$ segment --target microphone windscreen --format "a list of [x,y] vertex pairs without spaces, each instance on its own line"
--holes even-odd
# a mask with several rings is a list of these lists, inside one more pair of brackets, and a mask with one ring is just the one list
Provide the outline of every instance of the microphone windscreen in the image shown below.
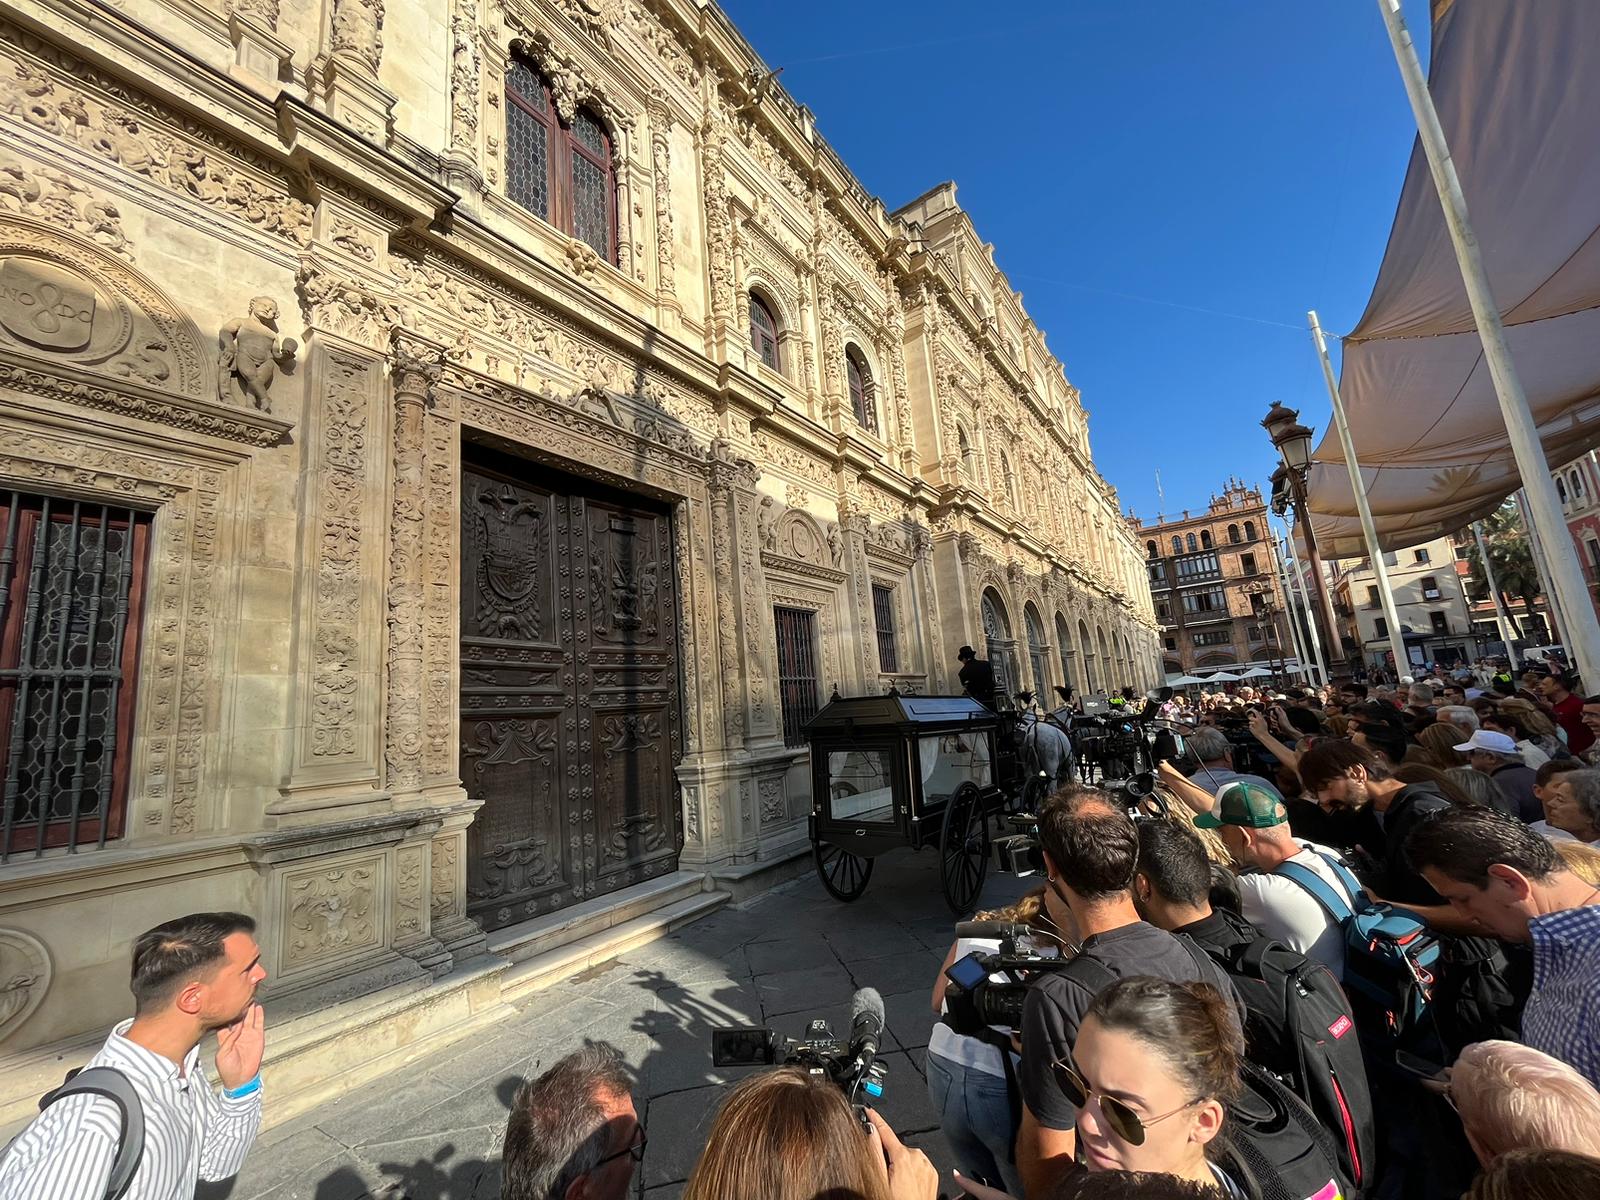
[[850,1017],[852,1025],[864,1014],[870,1014],[879,1026],[883,1023],[885,1011],[882,997],[876,989],[868,987],[857,990],[851,998]]

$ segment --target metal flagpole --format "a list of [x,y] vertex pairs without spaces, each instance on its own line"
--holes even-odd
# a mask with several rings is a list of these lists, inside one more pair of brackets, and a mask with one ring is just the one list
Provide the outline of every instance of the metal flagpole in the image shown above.
[[1513,642],[1513,627],[1503,605],[1481,529],[1481,522],[1474,522],[1472,528],[1484,570],[1486,585],[1493,601],[1498,628],[1506,648],[1509,665],[1514,673],[1518,668],[1518,657]]
[[[1319,633],[1313,615],[1305,578],[1300,569],[1298,558],[1293,545],[1292,531],[1285,533],[1285,544],[1295,583],[1299,590],[1303,607],[1307,617],[1306,630],[1309,636],[1312,649],[1324,686],[1331,685],[1331,676]],[[1331,631],[1331,636],[1339,636],[1336,628]]]
[[1366,548],[1375,576],[1395,664],[1396,680],[1412,671],[1404,640],[1372,514],[1365,492],[1353,441],[1317,314],[1313,309],[1308,314],[1309,323],[1331,401],[1334,424],[1346,463]]
[[[1519,489],[1516,499],[1519,510],[1522,516],[1532,556],[1550,614],[1549,642],[1562,643],[1568,629],[1566,611],[1552,587],[1549,562],[1542,540],[1529,519],[1529,510],[1524,489]],[[1529,612],[1530,621],[1536,614]]]
[[[1529,407],[1509,352],[1500,315],[1469,218],[1463,191],[1398,0],[1378,0],[1435,182],[1532,517],[1531,528],[1538,532],[1547,546],[1558,546],[1567,533],[1556,491]],[[1560,554],[1549,564],[1553,593],[1563,616],[1564,644],[1590,687],[1600,680],[1600,626],[1575,554]]]
[[1295,603],[1295,593],[1288,573],[1287,558],[1279,545],[1277,577],[1285,595],[1285,610],[1294,651],[1301,667],[1315,685],[1320,686],[1320,682],[1316,678],[1310,657],[1305,647],[1299,625],[1299,618]]

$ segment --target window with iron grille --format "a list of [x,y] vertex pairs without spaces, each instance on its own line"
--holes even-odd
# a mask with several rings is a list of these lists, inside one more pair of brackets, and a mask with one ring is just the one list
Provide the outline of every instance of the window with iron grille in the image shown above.
[[1227,631],[1203,631],[1195,633],[1192,638],[1193,645],[1204,647],[1231,645],[1231,634]]
[[5,771],[0,811],[0,863],[21,852],[40,853],[47,847],[99,846],[123,833],[138,653],[149,531],[149,515],[110,506],[0,491],[0,526],[5,530],[0,556],[0,763]]
[[810,610],[778,606],[774,608],[778,655],[780,701],[786,746],[803,746],[807,744],[803,727],[819,709],[819,682],[817,673],[814,630],[816,614]]
[[880,671],[892,673],[899,671],[894,619],[893,588],[875,584],[872,588],[872,598],[876,631]]
[[1226,613],[1228,609],[1225,591],[1221,588],[1210,588],[1185,593],[1182,598],[1184,612],[1188,614]]
[[616,189],[610,132],[589,109],[580,109],[570,124],[559,119],[547,81],[525,61],[513,58],[505,76],[507,196],[518,205],[592,247],[606,262],[616,263]]
[[848,382],[854,415],[857,422],[866,431],[876,434],[878,429],[870,372],[864,360],[852,347],[846,353]]

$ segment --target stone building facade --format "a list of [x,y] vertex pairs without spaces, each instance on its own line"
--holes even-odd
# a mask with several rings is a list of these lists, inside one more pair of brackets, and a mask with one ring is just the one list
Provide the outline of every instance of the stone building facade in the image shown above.
[[0,6],[0,468],[5,517],[0,705],[8,772],[0,892],[0,1124],[20,1118],[69,1056],[123,1011],[128,941],[154,921],[201,908],[255,913],[272,988],[268,1080],[302,1106],[439,1038],[485,1025],[569,943],[796,856],[811,800],[798,724],[830,691],[951,690],[958,645],[982,645],[1019,680],[1149,686],[1160,662],[1141,553],[1092,461],[1082,402],[945,184],[895,213],[866,193],[713,2],[694,0],[130,0],[93,12],[55,0],[9,0]]
[[1257,667],[1274,671],[1298,663],[1290,634],[1276,546],[1260,490],[1230,478],[1221,494],[1212,497],[1206,511],[1145,523],[1130,515],[1128,521],[1142,545],[1162,643],[1164,672],[1169,677],[1200,670],[1225,670],[1232,673]]
[[[1455,539],[1446,537],[1384,554],[1385,566],[1410,663],[1398,673],[1402,674],[1428,663],[1452,664],[1469,663],[1483,653],[1483,644],[1460,571]],[[1394,669],[1392,644],[1378,589],[1377,577],[1368,558],[1336,561],[1330,585],[1336,614],[1341,622],[1340,638],[1348,667]]]

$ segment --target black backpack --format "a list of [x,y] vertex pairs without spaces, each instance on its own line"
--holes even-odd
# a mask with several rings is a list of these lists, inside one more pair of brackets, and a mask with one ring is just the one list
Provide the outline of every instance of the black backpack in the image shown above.
[[[58,1101],[76,1095],[94,1095],[111,1101],[119,1111],[121,1130],[118,1147],[107,1182],[103,1200],[119,1200],[127,1191],[142,1160],[145,1138],[142,1102],[126,1075],[112,1067],[98,1066],[72,1070],[61,1085],[41,1097],[38,1106],[41,1113]],[[0,1159],[11,1153],[21,1133],[0,1151]]]
[[1332,1136],[1342,1174],[1359,1192],[1372,1178],[1376,1145],[1376,1125],[1361,1045],[1347,995],[1326,965],[1280,944],[1234,914],[1222,915],[1239,940],[1227,948],[1198,943],[1228,974],[1246,1009],[1245,1031],[1249,1061],[1271,1073],[1303,1101]]
[[1348,1200],[1357,1194],[1339,1167],[1336,1148],[1327,1131],[1305,1103],[1267,1071],[1246,1060],[1242,1074],[1243,1089],[1238,1099],[1229,1103],[1217,1162],[1252,1200]]

